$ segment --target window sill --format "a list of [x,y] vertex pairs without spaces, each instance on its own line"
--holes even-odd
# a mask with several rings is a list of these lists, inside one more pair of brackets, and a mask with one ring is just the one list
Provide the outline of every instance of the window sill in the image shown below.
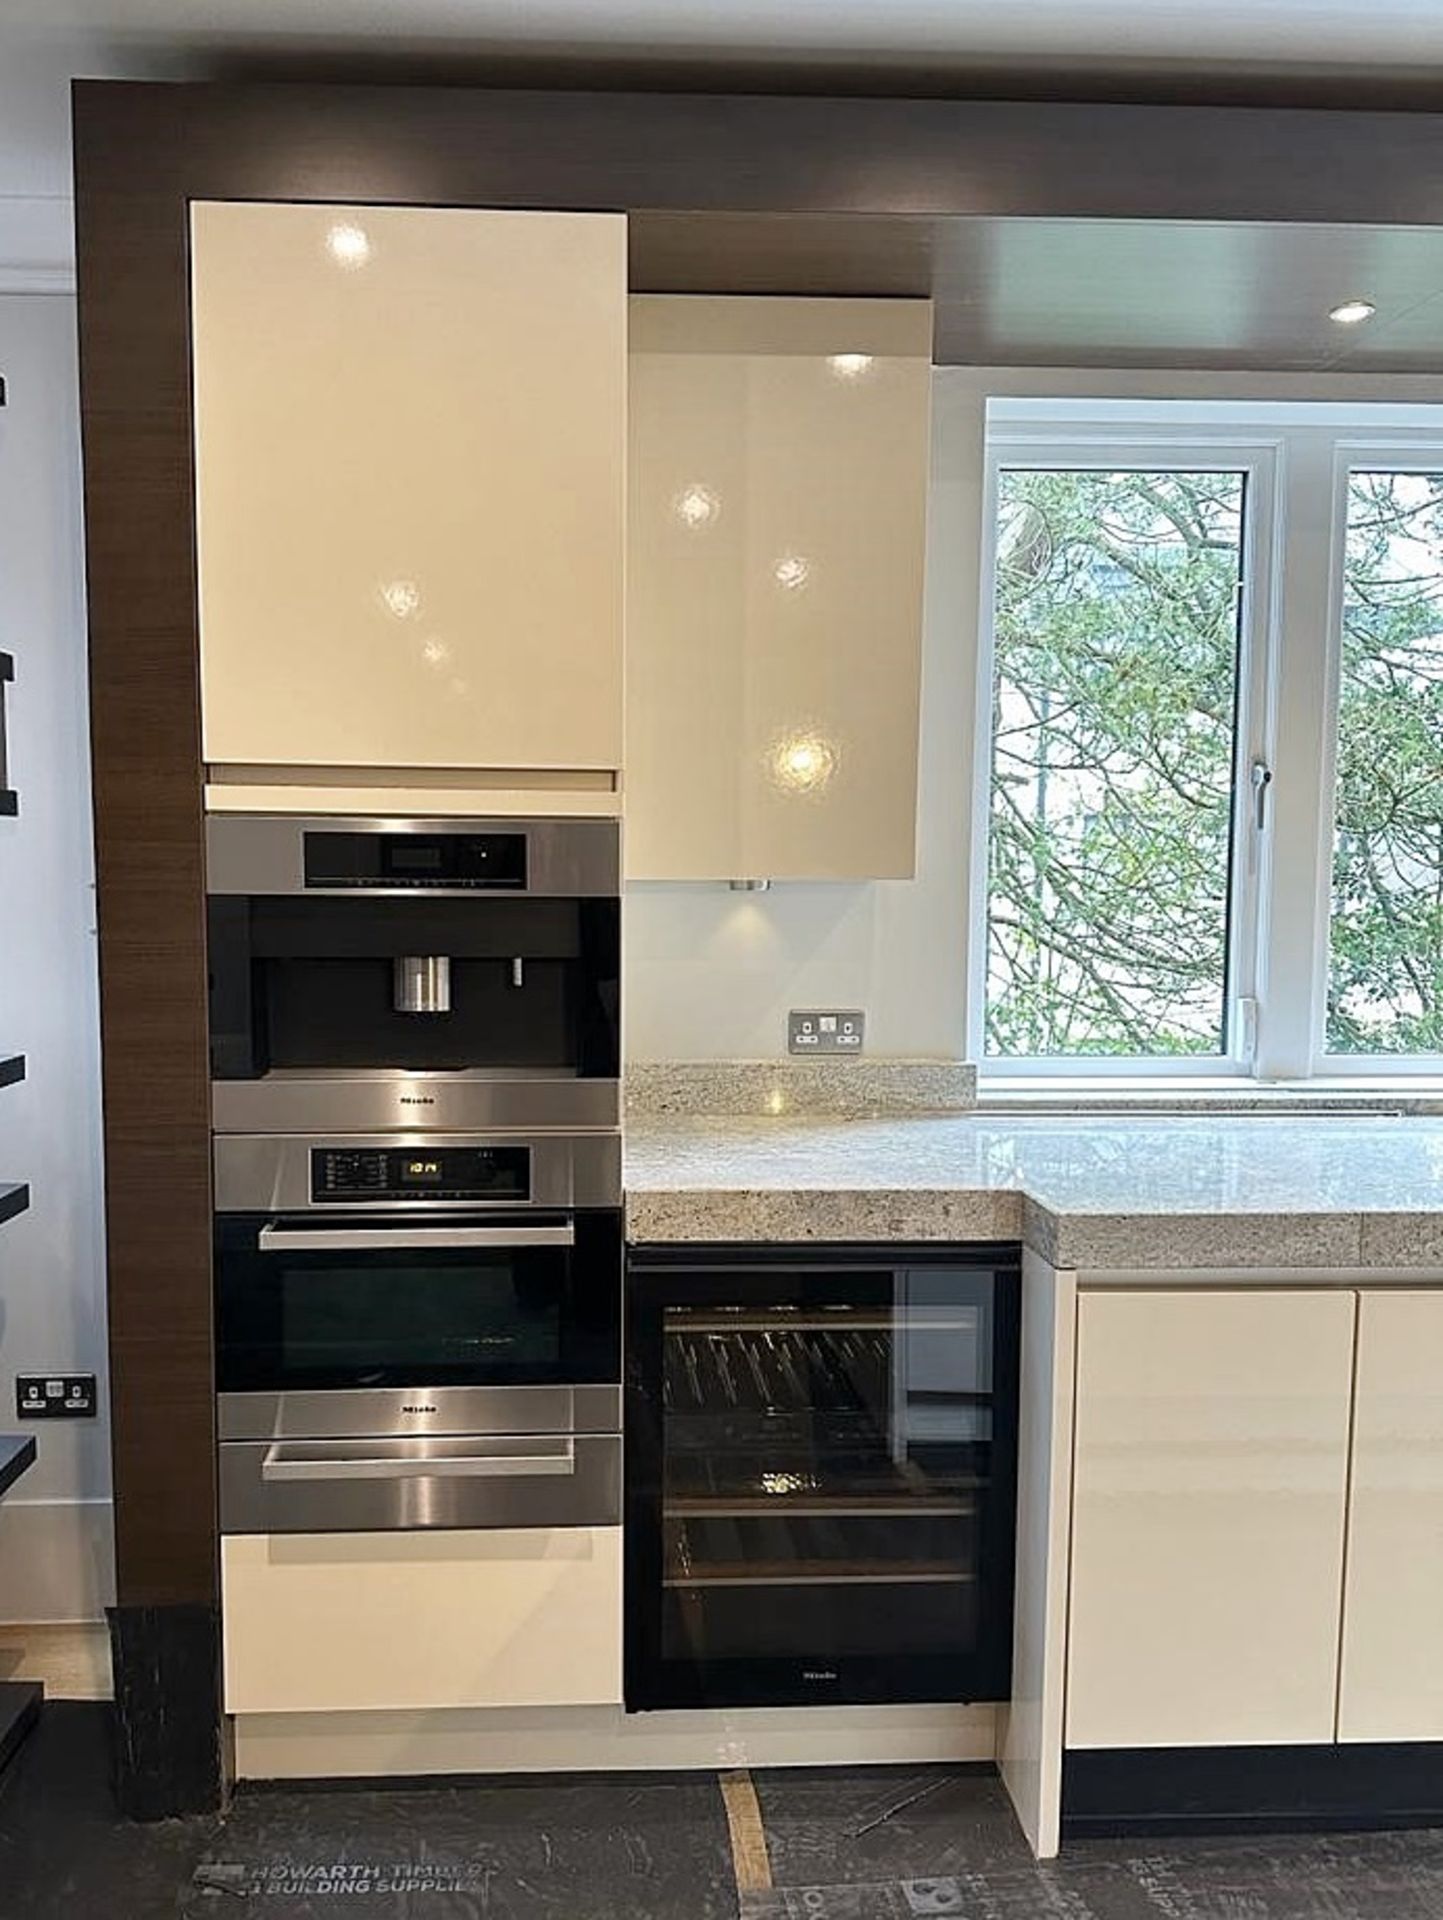
[[1015,1077],[983,1073],[978,1080],[976,1107],[980,1113],[1141,1112],[1186,1113],[1226,1112],[1443,1114],[1443,1074],[1353,1077],[1269,1082],[1241,1076],[1117,1078],[1064,1075]]

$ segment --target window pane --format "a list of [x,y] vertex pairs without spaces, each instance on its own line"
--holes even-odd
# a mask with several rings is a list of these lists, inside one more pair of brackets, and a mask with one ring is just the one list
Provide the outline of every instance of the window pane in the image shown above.
[[1349,479],[1326,1045],[1329,1051],[1347,1054],[1419,1054],[1443,1051],[1443,474],[1354,472]]
[[1234,472],[1012,470],[999,475],[986,1037],[989,1055],[1170,1056],[1224,1052],[1239,619],[1246,475]]

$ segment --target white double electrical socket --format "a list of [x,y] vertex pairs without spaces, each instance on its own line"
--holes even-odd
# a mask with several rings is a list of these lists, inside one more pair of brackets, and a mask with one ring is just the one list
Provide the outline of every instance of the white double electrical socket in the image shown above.
[[792,1055],[856,1055],[862,1051],[865,1027],[865,1013],[859,1009],[793,1009],[788,1015],[788,1048]]

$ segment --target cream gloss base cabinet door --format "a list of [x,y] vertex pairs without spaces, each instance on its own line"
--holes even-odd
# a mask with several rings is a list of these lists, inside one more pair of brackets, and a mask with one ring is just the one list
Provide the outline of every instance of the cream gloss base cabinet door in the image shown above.
[[1083,1293],[1079,1303],[1073,1520],[1065,1746],[1076,1749],[1323,1743],[1334,1739],[1356,1295],[1347,1291],[1126,1291]]
[[621,766],[626,400],[626,222],[622,215],[204,202],[192,206],[192,281],[199,595],[204,755],[215,766],[616,771]]
[[932,311],[928,302],[642,295],[631,300],[626,789],[628,878],[642,880],[910,878],[915,870],[918,728],[930,417]]
[[583,1528],[229,1536],[221,1541],[225,1709],[229,1714],[616,1704],[621,1700],[621,1529]]
[[1341,1741],[1443,1741],[1443,1290],[1376,1291],[1361,1295],[1339,1726]]

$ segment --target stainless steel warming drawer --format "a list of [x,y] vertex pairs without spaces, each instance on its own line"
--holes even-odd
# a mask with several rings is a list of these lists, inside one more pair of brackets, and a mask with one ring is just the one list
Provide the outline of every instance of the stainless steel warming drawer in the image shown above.
[[621,1440],[618,1434],[547,1434],[466,1436],[434,1434],[387,1438],[224,1442],[219,1449],[221,1526],[224,1533],[365,1532],[395,1529],[603,1526],[621,1523]]

